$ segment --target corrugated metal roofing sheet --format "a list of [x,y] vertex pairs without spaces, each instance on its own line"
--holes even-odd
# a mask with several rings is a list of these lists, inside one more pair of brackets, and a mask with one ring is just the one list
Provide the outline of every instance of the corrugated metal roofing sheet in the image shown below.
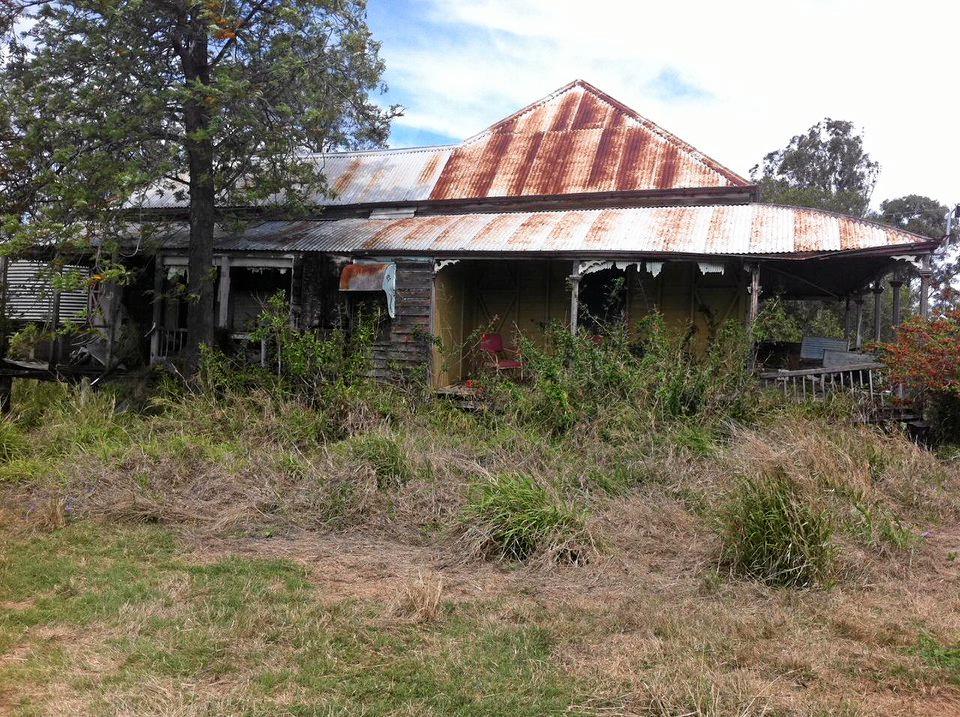
[[[254,251],[404,254],[537,253],[668,253],[706,255],[823,253],[860,249],[930,245],[929,239],[888,226],[818,210],[775,205],[751,204],[743,205],[648,207],[555,211],[451,214],[392,219],[370,219],[356,218],[326,221],[268,222],[249,228],[240,235],[224,236],[217,243],[221,251]],[[166,246],[183,246],[183,236],[171,240]]]
[[324,173],[333,197],[317,197],[318,204],[335,205],[404,201],[420,201],[428,198],[450,155],[450,146],[407,150],[392,150],[350,153],[334,153],[317,155],[316,159]]
[[455,148],[431,195],[431,199],[447,199],[564,194],[592,192],[658,190],[750,185],[748,181],[583,80],[577,80],[498,123]]
[[[310,159],[318,165],[326,179],[329,195],[315,195],[312,201],[319,206],[329,206],[371,203],[419,201],[428,199],[452,151],[452,147],[426,147],[422,148],[315,154]],[[184,207],[188,203],[185,187],[165,182],[145,192],[143,196],[132,200],[132,206],[147,209]]]
[[[322,168],[333,196],[316,196],[315,203],[320,206],[417,201],[432,199],[462,199],[623,191],[686,189],[748,186],[749,182],[649,120],[582,80],[577,80],[499,122],[457,146],[317,154],[312,157]],[[186,188],[167,182],[149,190],[131,202],[131,206],[154,209],[186,206]]]

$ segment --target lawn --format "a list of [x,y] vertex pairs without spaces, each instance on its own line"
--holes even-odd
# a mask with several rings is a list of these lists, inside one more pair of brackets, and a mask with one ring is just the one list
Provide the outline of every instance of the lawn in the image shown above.
[[304,566],[288,560],[229,556],[205,561],[185,553],[168,531],[153,527],[113,529],[86,523],[27,539],[4,535],[0,575],[0,709],[15,714],[81,713],[367,715],[399,714],[528,715],[562,714],[581,697],[583,688],[565,676],[554,659],[555,639],[549,629],[519,615],[490,619],[504,608],[495,601],[466,604],[444,603],[425,623],[400,605],[331,596],[319,589]]

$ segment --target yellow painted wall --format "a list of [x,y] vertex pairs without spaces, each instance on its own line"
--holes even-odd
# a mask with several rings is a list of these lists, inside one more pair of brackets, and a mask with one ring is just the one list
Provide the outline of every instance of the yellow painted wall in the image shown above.
[[[443,350],[434,352],[434,384],[439,387],[455,384],[467,378],[478,362],[475,344],[481,332],[502,333],[506,345],[512,347],[517,330],[536,342],[550,322],[569,323],[570,291],[567,280],[573,266],[570,260],[469,260],[446,266],[435,277],[436,300],[433,333],[440,338]],[[704,350],[714,330],[727,319],[744,320],[747,304],[746,285],[742,269],[732,262],[723,274],[701,274],[695,262],[666,262],[658,278],[632,267],[627,272],[627,318],[632,326],[652,310],[659,310],[668,324],[684,329],[694,325],[694,345]]]

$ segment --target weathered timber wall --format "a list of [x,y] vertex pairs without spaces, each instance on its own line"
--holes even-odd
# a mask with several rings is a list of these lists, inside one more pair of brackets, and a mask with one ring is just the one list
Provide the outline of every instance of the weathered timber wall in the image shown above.
[[373,375],[378,378],[391,379],[397,378],[398,374],[414,374],[420,371],[425,382],[429,376],[431,361],[431,300],[434,263],[432,259],[400,259],[392,259],[397,266],[396,281],[396,316],[389,321],[381,336],[374,344]]

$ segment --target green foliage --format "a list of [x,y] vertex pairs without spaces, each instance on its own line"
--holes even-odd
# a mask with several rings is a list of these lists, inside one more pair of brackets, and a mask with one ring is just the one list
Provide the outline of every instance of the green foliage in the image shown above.
[[349,385],[362,381],[370,370],[371,350],[379,320],[378,316],[361,317],[350,337],[339,328],[325,336],[315,331],[301,331],[291,325],[289,304],[281,291],[269,299],[252,336],[253,340],[266,340],[273,355],[269,365],[276,374],[307,390],[314,391],[320,384],[339,383]]
[[[222,714],[410,714],[495,716],[563,714],[588,693],[553,663],[556,639],[548,627],[499,619],[498,603],[450,607],[427,629],[417,625],[383,624],[383,605],[373,599],[335,600],[314,584],[306,567],[291,560],[212,556],[202,560],[180,548],[172,534],[152,526],[119,529],[83,521],[54,532],[22,538],[0,533],[0,651],[16,650],[23,658],[0,663],[6,703],[16,713],[63,713],[62,693],[47,690],[51,684],[69,685],[72,711],[99,711],[118,698],[133,713],[157,712],[156,684],[165,684],[161,712],[171,705],[187,705],[189,710]],[[98,679],[87,679],[91,656],[105,654],[116,658],[98,664]],[[82,639],[84,650],[72,649]]]
[[787,301],[777,295],[763,301],[754,330],[754,336],[757,341],[776,341],[800,343],[805,336],[820,336],[842,338],[844,334],[842,319],[843,307],[837,302],[809,301],[810,300]]
[[[316,195],[328,192],[321,165],[311,153],[332,149],[382,146],[399,107],[383,108],[369,97],[381,91],[384,66],[367,25],[363,0],[230,0],[219,4],[195,1],[176,4],[157,2],[98,3],[87,0],[10,0],[0,14],[0,116],[0,238],[6,253],[20,253],[39,245],[57,251],[59,260],[89,247],[93,236],[107,255],[130,238],[130,214],[117,210],[134,209],[161,196],[185,205],[189,214],[191,266],[210,267],[215,223],[235,225],[241,213],[224,208],[276,205],[293,215],[306,211]],[[189,370],[194,372],[200,344],[213,342],[213,272],[192,271],[188,280]],[[170,226],[148,221],[137,225],[140,238],[148,242]],[[105,266],[100,280],[112,271]]]
[[916,654],[929,666],[938,670],[945,672],[953,683],[960,684],[960,645],[945,645],[930,635],[924,634],[919,637],[919,643],[916,649]]
[[863,148],[863,139],[851,122],[826,118],[803,133],[793,137],[785,148],[768,153],[761,164],[751,168],[751,178],[760,184],[763,201],[813,207],[861,216],[866,214],[880,167]]
[[722,545],[720,562],[735,574],[775,585],[804,587],[828,581],[833,574],[837,551],[832,541],[833,527],[828,512],[783,471],[743,478],[739,481],[719,516],[719,528]]
[[942,239],[946,232],[946,222],[945,218],[948,208],[935,200],[921,195],[912,194],[901,197],[882,201],[880,205],[880,210],[875,218],[880,221],[914,233],[937,239]]
[[406,449],[396,437],[379,433],[370,433],[350,439],[350,448],[354,457],[369,464],[376,472],[378,487],[385,488],[405,483],[414,477],[414,471],[410,464]]
[[520,350],[527,365],[524,372],[528,385],[518,386],[505,379],[493,387],[504,410],[512,411],[517,420],[560,436],[577,426],[598,420],[610,430],[633,429],[653,423],[692,419],[707,421],[745,418],[753,407],[752,380],[747,369],[750,345],[743,328],[733,323],[723,325],[703,353],[694,350],[691,335],[670,330],[659,315],[653,315],[640,328],[639,339],[633,340],[624,328],[612,328],[599,343],[583,333],[574,336],[564,327],[555,324],[548,331],[543,346],[520,336]]
[[24,456],[28,451],[27,437],[16,423],[7,419],[0,419],[0,463],[8,463],[13,460]]
[[539,552],[549,552],[558,560],[577,562],[586,559],[585,548],[592,543],[586,525],[586,513],[561,502],[531,476],[513,473],[494,476],[477,484],[465,509],[464,516],[472,529],[479,532],[479,548],[482,553],[504,559],[525,560]]

